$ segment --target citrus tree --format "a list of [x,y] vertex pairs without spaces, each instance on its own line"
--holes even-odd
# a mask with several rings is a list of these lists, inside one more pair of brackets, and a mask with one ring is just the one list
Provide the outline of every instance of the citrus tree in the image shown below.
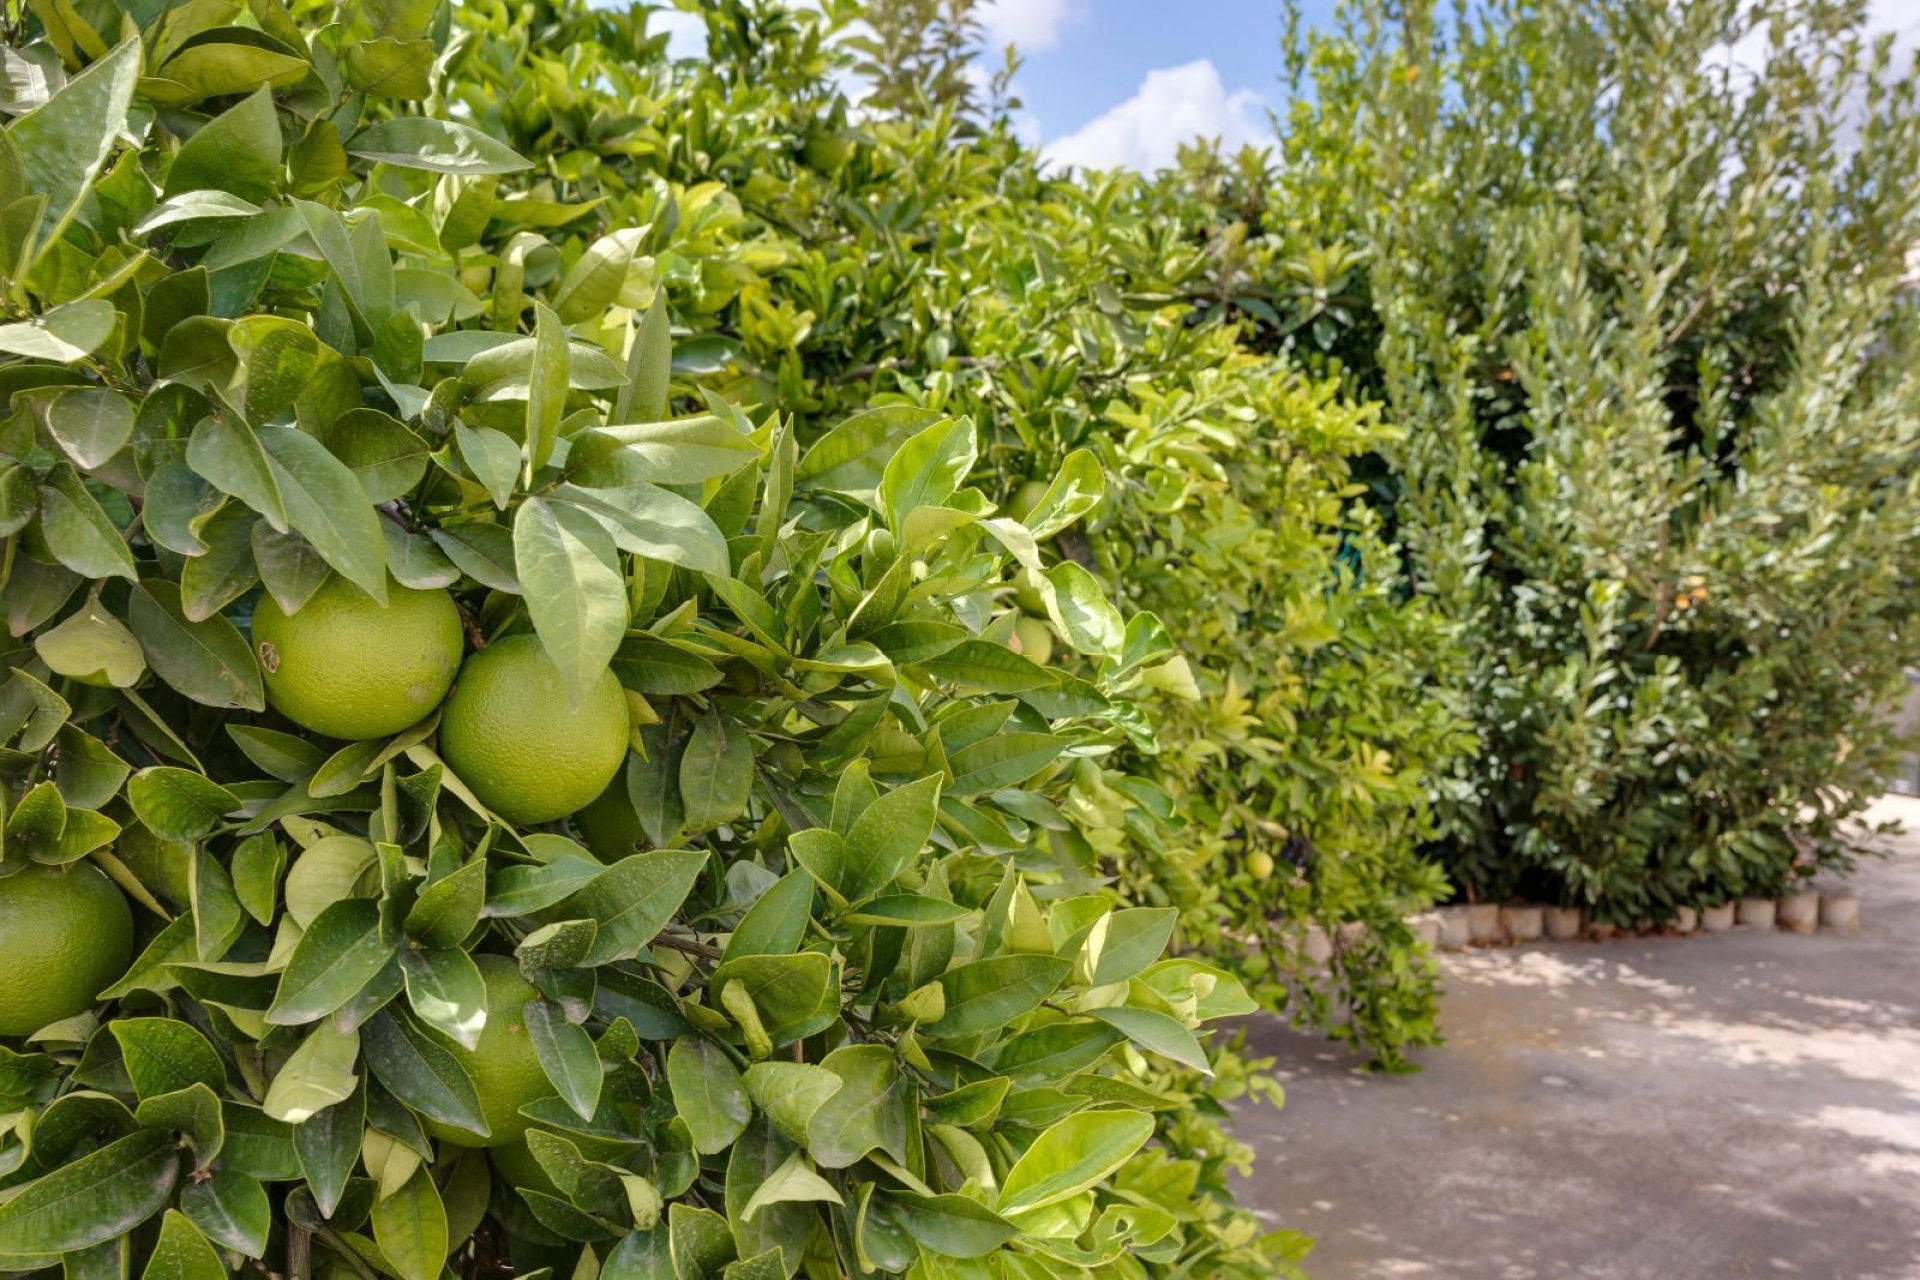
[[[1104,794],[1124,776],[1150,776],[1174,797],[1175,824],[1088,823],[1075,857],[1124,880],[1137,900],[1180,907],[1175,945],[1232,966],[1260,1002],[1353,1037],[1388,1065],[1433,1036],[1431,971],[1403,918],[1443,890],[1435,867],[1416,852],[1432,828],[1424,774],[1462,745],[1461,720],[1425,683],[1416,653],[1432,639],[1429,612],[1407,600],[1395,558],[1355,488],[1355,467],[1393,434],[1374,408],[1344,398],[1333,381],[1249,349],[1241,317],[1215,307],[1210,273],[1225,249],[1199,240],[1214,215],[1179,179],[1054,174],[953,68],[967,58],[965,5],[791,6],[772,0],[707,5],[706,57],[672,62],[636,13],[542,4],[530,24],[509,4],[463,4],[457,20],[473,39],[449,65],[449,96],[523,151],[568,150],[572,219],[546,234],[589,238],[608,207],[660,226],[664,201],[705,237],[696,248],[646,239],[656,270],[699,298],[684,314],[683,370],[716,391],[788,407],[804,440],[869,404],[919,405],[971,416],[983,427],[974,483],[1019,513],[1076,453],[1106,475],[1105,496],[1086,521],[1040,543],[1045,565],[1081,564],[1119,600],[1158,614],[1181,654],[1140,672],[1132,694],[1152,707],[1157,732],[1102,768],[1082,762],[1073,792],[1085,813],[1114,812]],[[1003,597],[1026,653],[1071,672],[1087,659],[1053,618],[1047,579],[1024,574]],[[1310,923],[1343,940],[1330,971],[1301,961],[1296,944]],[[853,108],[847,81],[880,86]]]
[[[1159,1141],[1193,1103],[1168,1070],[1206,1071],[1203,1024],[1254,1008],[1234,978],[1195,959],[1162,959],[1175,912],[1131,905],[1053,849],[1089,821],[1155,823],[1166,807],[1151,785],[1110,791],[1098,816],[1067,802],[1076,775],[1151,733],[1124,691],[1173,649],[1152,615],[1123,616],[1088,573],[1037,551],[1100,504],[1100,472],[1073,460],[1017,520],[969,485],[981,438],[972,420],[927,405],[854,412],[802,445],[791,421],[677,384],[669,247],[697,240],[714,193],[659,192],[658,221],[551,239],[536,229],[571,221],[564,149],[523,154],[484,129],[409,104],[445,101],[451,10],[402,2],[328,7],[41,5],[6,13],[11,118],[0,133],[0,594],[11,639],[0,697],[0,942],[1,1270],[212,1278],[246,1267],[288,1277],[561,1272],[622,1278],[1285,1273],[1301,1246],[1232,1209],[1218,1163]],[[1002,596],[1018,573],[1045,577],[1055,624],[1088,660],[1072,674],[1019,653]]]

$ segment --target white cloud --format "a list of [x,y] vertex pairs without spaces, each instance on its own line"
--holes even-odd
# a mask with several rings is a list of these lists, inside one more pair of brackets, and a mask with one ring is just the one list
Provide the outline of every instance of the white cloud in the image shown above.
[[1060,165],[1104,169],[1124,166],[1144,172],[1174,164],[1180,146],[1199,137],[1218,138],[1230,153],[1246,143],[1259,144],[1270,136],[1265,102],[1257,92],[1245,89],[1229,93],[1212,61],[1203,59],[1180,66],[1149,71],[1134,95],[1071,134],[1045,146],[1046,158]]
[[658,8],[649,13],[648,28],[650,35],[665,32],[668,36],[667,55],[669,59],[702,58],[706,52],[706,23],[699,15],[670,8]]
[[987,0],[976,11],[986,47],[996,54],[1009,43],[1017,45],[1023,54],[1056,48],[1065,29],[1087,15],[1087,0]]

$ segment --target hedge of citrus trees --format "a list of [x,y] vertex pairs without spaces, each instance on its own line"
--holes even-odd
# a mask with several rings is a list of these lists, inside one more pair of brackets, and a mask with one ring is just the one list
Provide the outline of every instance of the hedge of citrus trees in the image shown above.
[[[1139,899],[1179,907],[1178,947],[1234,967],[1261,1000],[1354,1038],[1390,1066],[1433,1037],[1431,968],[1403,920],[1445,888],[1418,848],[1433,830],[1424,773],[1468,744],[1463,721],[1426,679],[1419,655],[1434,644],[1436,621],[1405,593],[1393,554],[1362,497],[1355,466],[1384,446],[1394,429],[1331,383],[1243,349],[1241,319],[1212,305],[1210,272],[1223,248],[1200,238],[1213,211],[1178,182],[1051,175],[964,73],[966,23],[922,25],[905,6],[811,7],[729,2],[707,6],[706,56],[674,64],[637,16],[573,5],[462,5],[457,20],[472,36],[448,91],[487,128],[526,152],[565,155],[537,194],[573,200],[522,242],[605,243],[609,226],[652,224],[631,250],[685,299],[682,371],[739,400],[789,407],[803,439],[874,403],[969,414],[983,429],[975,480],[1016,511],[1065,465],[1105,473],[1105,497],[1086,522],[1038,547],[1046,565],[1087,568],[1118,598],[1157,613],[1183,656],[1142,674],[1129,691],[1153,703],[1154,737],[1134,735],[1117,761],[1077,765],[1072,793],[1086,814],[1113,813],[1111,787],[1124,775],[1163,788],[1174,823],[1093,821],[1061,851],[1077,866],[1126,879]],[[1069,670],[1095,658],[1063,625],[1047,579],[1025,575],[1003,597],[1027,646]],[[1330,970],[1302,963],[1296,946],[1309,923],[1341,940]],[[863,38],[848,20],[861,13],[878,28]]]
[[[1178,660],[1168,629],[1047,548],[1103,512],[1108,483],[1087,452],[1064,453],[1015,516],[977,483],[998,435],[957,402],[824,406],[802,381],[775,377],[743,399],[721,329],[798,323],[765,274],[788,258],[741,213],[767,193],[602,168],[600,153],[708,155],[724,113],[660,133],[543,9],[469,11],[418,3],[118,5],[88,0],[7,9],[10,110],[0,141],[0,501],[9,652],[0,705],[6,809],[0,856],[1,1269],[158,1277],[560,1274],[617,1277],[1288,1274],[1303,1245],[1233,1207],[1211,1093],[1248,1087],[1230,1054],[1210,1085],[1206,1024],[1256,1007],[1235,977],[1197,957],[1165,957],[1178,909],[1134,903],[1077,854],[1118,829],[1142,841],[1178,821],[1162,790],[1127,770],[1155,747],[1141,692]],[[1009,599],[1037,591],[1073,665],[1034,662]],[[536,91],[515,128],[474,105],[494,74]],[[472,23],[523,43],[505,60]],[[637,39],[643,17],[594,19]]]

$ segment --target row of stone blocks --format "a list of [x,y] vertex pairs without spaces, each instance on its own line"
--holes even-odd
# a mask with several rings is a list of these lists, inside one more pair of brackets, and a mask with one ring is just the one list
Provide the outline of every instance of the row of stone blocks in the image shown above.
[[1581,907],[1545,907],[1534,904],[1476,904],[1444,907],[1411,918],[1416,933],[1429,945],[1449,950],[1543,940],[1566,941],[1584,937],[1600,940],[1623,934],[1716,933],[1736,928],[1781,928],[1799,934],[1811,934],[1822,928],[1846,934],[1859,930],[1859,900],[1850,890],[1806,888],[1775,899],[1751,897],[1706,908],[1680,907],[1672,920],[1665,922],[1642,921],[1629,928],[1589,921]]

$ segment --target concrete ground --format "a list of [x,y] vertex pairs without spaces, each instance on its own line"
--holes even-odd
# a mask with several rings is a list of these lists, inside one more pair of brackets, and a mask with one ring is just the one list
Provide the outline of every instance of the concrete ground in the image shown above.
[[[1242,1192],[1271,1224],[1304,1230],[1320,1240],[1306,1267],[1314,1280],[1405,1277],[1510,1280],[1718,1280],[1722,1277],[1800,1277],[1815,1280],[1920,1280],[1920,834],[1897,838],[1893,857],[1865,863],[1852,879],[1862,904],[1859,936],[1743,930],[1721,935],[1530,946],[1446,956],[1441,1025],[1449,1043],[1426,1054],[1420,1074],[1398,1078],[1364,1075],[1349,1051],[1267,1020],[1252,1027],[1253,1049],[1276,1057],[1289,1097],[1285,1112],[1248,1108],[1237,1126],[1260,1160]],[[1920,830],[1920,800],[1887,798],[1874,813]]]

